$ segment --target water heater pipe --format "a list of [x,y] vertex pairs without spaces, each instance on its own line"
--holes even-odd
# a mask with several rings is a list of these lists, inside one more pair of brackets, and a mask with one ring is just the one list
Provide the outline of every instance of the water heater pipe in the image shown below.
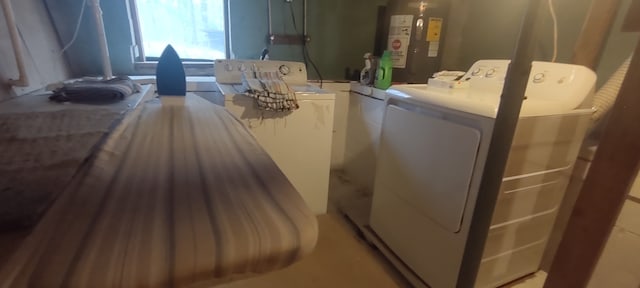
[[303,36],[305,37],[304,41],[307,42],[308,33],[307,14],[308,4],[307,0],[303,0]]
[[10,36],[18,70],[19,74],[19,78],[15,80],[10,78],[7,83],[12,86],[16,86],[25,87],[29,85],[29,81],[27,76],[24,58],[22,44],[17,27],[15,22],[15,18],[13,10],[11,4],[10,0],[1,0],[2,7],[5,16],[8,29]]
[[[267,0],[268,10],[268,29],[269,37],[272,37],[273,35],[272,18],[272,9],[271,0]],[[272,40],[274,39],[270,39],[270,41]]]
[[97,28],[97,32],[102,61],[103,75],[104,79],[108,79],[113,78],[112,68],[111,66],[110,59],[107,42],[101,8],[100,7],[100,0],[92,0],[91,3],[92,4]]

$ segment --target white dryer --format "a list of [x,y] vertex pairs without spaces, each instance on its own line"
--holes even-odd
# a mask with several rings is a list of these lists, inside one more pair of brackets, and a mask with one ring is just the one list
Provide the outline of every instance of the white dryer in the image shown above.
[[[465,85],[451,85],[458,88],[444,88],[428,85],[396,85],[387,90],[388,97],[380,140],[370,224],[375,232],[401,261],[430,287],[455,287],[474,209],[487,209],[475,206],[488,149],[509,60],[483,60],[475,63],[460,80]],[[495,287],[537,270],[569,177],[592,112],[590,103],[596,79],[595,73],[584,67],[557,63],[533,62],[532,70],[494,215],[476,284],[477,287]]]
[[[247,126],[262,146],[295,187],[312,210],[317,214],[326,213],[327,207],[335,99],[335,94],[307,83],[307,71],[304,63],[281,61],[229,60],[216,60],[215,65],[216,81],[224,97],[224,106]],[[258,110],[254,99],[244,94],[245,89],[242,84],[242,73],[249,70],[256,71],[278,71],[284,80],[296,93],[300,109],[290,112],[275,112]]]

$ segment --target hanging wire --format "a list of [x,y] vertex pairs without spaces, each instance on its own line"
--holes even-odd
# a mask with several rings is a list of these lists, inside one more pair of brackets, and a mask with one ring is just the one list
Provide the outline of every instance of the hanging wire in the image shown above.
[[557,18],[555,10],[553,3],[553,0],[548,0],[548,4],[550,13],[553,21],[553,55],[551,61],[552,62],[556,62],[558,54],[558,27]]
[[71,40],[64,46],[60,52],[61,56],[68,48],[72,46],[72,45],[75,41],[78,35],[79,31],[82,21],[85,9],[87,5],[87,0],[84,0],[81,8],[79,17]]
[[[315,63],[312,59],[309,52],[308,45],[306,37],[308,35],[302,35],[303,39],[302,52],[303,60],[307,68],[311,63],[311,66],[315,72],[319,79],[320,83],[320,89],[323,85],[323,78],[320,71]],[[289,8],[291,16],[293,27],[296,34],[299,34],[295,14],[293,7],[293,2],[289,2]],[[304,14],[303,17],[307,17]]]

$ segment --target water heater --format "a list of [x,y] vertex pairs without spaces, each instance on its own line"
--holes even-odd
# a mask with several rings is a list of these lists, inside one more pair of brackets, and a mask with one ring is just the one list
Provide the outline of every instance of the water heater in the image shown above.
[[391,51],[393,64],[393,82],[426,83],[428,78],[434,73],[440,70],[440,65],[446,20],[449,8],[449,0],[426,0],[422,1],[408,0],[391,0],[387,9],[386,23],[388,30],[386,42],[386,49]]

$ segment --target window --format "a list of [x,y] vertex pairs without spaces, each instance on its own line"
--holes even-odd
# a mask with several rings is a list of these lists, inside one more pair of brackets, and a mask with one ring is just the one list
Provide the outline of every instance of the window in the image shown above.
[[137,13],[138,29],[138,44],[142,49],[143,61],[153,61],[158,59],[167,44],[171,44],[176,50],[181,58],[195,61],[202,60],[210,60],[226,58],[225,29],[225,0],[135,0]]

